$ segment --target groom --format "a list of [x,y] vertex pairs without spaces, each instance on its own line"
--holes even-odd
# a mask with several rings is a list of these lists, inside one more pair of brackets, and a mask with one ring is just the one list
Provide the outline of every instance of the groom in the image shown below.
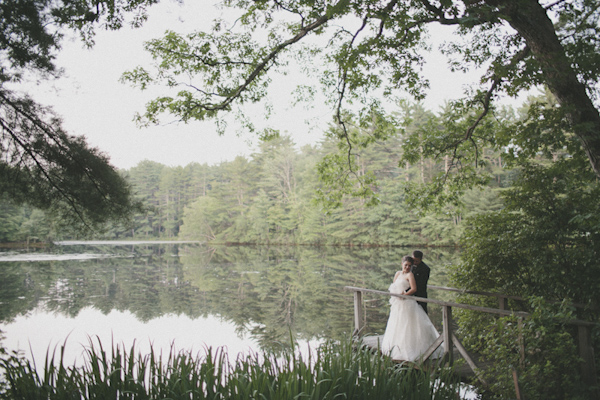
[[[412,255],[414,262],[412,269],[415,278],[417,289],[413,296],[427,298],[427,289],[428,281],[430,274],[430,268],[422,261],[423,255],[422,251],[415,250]],[[423,308],[426,313],[428,312],[427,307],[427,303],[423,302],[417,302]]]

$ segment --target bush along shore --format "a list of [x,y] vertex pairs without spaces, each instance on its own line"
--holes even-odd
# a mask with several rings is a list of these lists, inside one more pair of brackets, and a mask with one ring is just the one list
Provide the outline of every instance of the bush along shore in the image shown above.
[[242,399],[389,399],[457,399],[460,385],[447,371],[426,372],[404,365],[396,365],[390,359],[356,347],[349,341],[340,343],[329,341],[308,352],[308,356],[302,356],[293,348],[279,352],[241,354],[231,360],[224,348],[207,348],[203,355],[172,351],[164,357],[153,352],[142,356],[133,345],[129,351],[115,344],[108,350],[92,340],[84,352],[84,363],[80,366],[64,365],[64,345],[58,350],[48,351],[43,368],[19,354],[4,355],[1,362],[2,372],[1,398],[8,399]]

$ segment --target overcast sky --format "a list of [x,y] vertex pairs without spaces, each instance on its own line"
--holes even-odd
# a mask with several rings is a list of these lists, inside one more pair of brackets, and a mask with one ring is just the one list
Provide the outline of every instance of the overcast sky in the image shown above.
[[[144,41],[160,37],[168,29],[180,32],[187,32],[198,29],[208,30],[213,19],[222,12],[214,8],[209,1],[197,1],[192,5],[182,5],[166,0],[151,8],[149,19],[142,29],[124,29],[114,32],[98,31],[95,46],[90,50],[83,47],[81,41],[74,39],[65,42],[57,61],[65,70],[65,76],[58,81],[46,82],[35,88],[35,99],[52,107],[64,120],[64,126],[72,134],[85,135],[89,143],[109,155],[112,164],[119,168],[129,168],[146,159],[172,166],[183,165],[193,162],[213,164],[234,159],[237,155],[250,155],[258,139],[248,134],[241,135],[233,126],[224,136],[218,136],[212,122],[173,123],[139,129],[133,121],[135,113],[144,111],[144,104],[153,97],[151,93],[142,92],[118,81],[122,73],[139,65],[148,65],[151,59],[143,49]],[[269,125],[291,135],[297,144],[317,143],[322,137],[322,132],[332,120],[331,111],[324,104],[314,103],[312,109],[292,105],[292,84],[300,77],[292,75],[276,82],[271,93],[275,109],[274,117],[269,121]],[[434,111],[446,100],[459,97],[469,77],[448,72],[446,62],[434,53],[424,70],[431,82],[431,89],[424,106]],[[260,122],[260,114],[254,117]]]

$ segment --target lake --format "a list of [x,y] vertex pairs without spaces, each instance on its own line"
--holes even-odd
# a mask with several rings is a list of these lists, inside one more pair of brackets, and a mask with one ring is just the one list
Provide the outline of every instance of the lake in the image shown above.
[[[205,348],[225,346],[230,356],[246,351],[277,350],[291,346],[292,339],[302,347],[319,345],[325,339],[349,337],[353,329],[353,295],[342,287],[349,286],[386,290],[399,267],[402,256],[411,252],[409,248],[214,246],[196,243],[152,242],[64,242],[47,249],[0,251],[0,329],[3,335],[2,345],[8,350],[17,350],[43,364],[47,352],[65,344],[67,362],[76,361],[86,346],[99,340],[105,348],[114,343],[130,348],[134,344],[143,354],[151,351],[167,353],[172,349],[203,353]],[[459,261],[459,253],[453,249],[422,249],[432,270],[430,285],[448,285],[448,266]],[[389,309],[388,298],[370,296],[366,298],[367,330],[371,333],[383,334]],[[441,308],[430,305],[430,316],[439,329]],[[430,297],[449,300],[449,293],[430,291]]]

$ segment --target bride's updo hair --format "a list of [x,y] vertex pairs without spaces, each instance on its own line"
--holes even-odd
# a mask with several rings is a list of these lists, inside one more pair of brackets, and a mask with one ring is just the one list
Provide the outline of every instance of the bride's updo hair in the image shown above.
[[408,261],[412,264],[414,264],[414,259],[410,256],[404,256],[402,259],[402,264],[407,261]]

